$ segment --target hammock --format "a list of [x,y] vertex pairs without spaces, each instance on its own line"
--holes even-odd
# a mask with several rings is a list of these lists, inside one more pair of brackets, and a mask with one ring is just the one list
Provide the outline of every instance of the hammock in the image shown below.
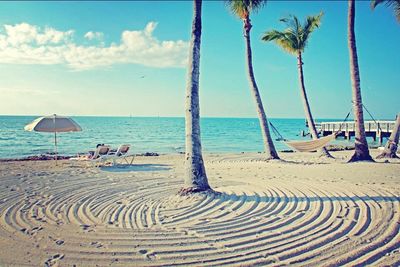
[[300,152],[308,152],[315,151],[322,148],[330,142],[335,139],[337,133],[333,133],[333,134],[323,137],[314,140],[302,141],[287,141],[284,143]]
[[330,142],[335,139],[337,134],[341,131],[342,126],[347,120],[351,112],[351,109],[340,126],[339,130],[335,132],[330,135],[312,140],[302,141],[291,141],[283,138],[283,137],[276,128],[271,122],[269,122],[274,132],[278,137],[277,141],[284,141],[284,143],[300,152],[311,152],[320,149],[325,146]]

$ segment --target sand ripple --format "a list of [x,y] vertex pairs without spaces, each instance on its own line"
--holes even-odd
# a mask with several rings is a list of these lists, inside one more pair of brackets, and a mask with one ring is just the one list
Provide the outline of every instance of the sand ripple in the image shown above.
[[[333,186],[282,182],[262,187],[251,185],[220,186],[218,194],[205,194],[189,197],[180,197],[175,195],[182,182],[169,171],[165,171],[161,177],[151,172],[140,178],[124,175],[93,171],[85,174],[86,180],[78,173],[72,173],[66,178],[62,175],[42,180],[38,177],[30,179],[20,177],[20,185],[2,187],[0,203],[1,230],[13,234],[16,239],[25,240],[30,239],[39,244],[46,243],[45,249],[50,254],[45,263],[50,266],[58,262],[68,265],[76,264],[81,265],[135,264],[140,266],[177,265],[211,266],[232,265],[275,265],[295,264],[311,266],[324,265],[353,265],[382,264],[397,265],[400,261],[400,198],[386,190],[365,186],[360,189]],[[14,176],[3,182],[11,184]]]

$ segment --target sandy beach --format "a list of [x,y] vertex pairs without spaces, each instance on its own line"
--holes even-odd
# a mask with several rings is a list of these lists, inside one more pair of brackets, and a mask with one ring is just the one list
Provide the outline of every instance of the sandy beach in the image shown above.
[[[336,159],[321,159],[310,153],[282,153],[283,161],[264,162],[261,154],[254,153],[236,154],[210,154],[205,157],[210,184],[220,193],[181,197],[176,194],[183,182],[183,155],[163,155],[156,157],[137,157],[132,166],[118,167],[105,166],[100,168],[87,167],[83,164],[64,160],[56,168],[53,161],[1,162],[0,170],[0,266],[170,266],[174,265],[189,266],[248,266],[259,265],[282,266],[286,265],[319,266],[357,265],[396,266],[400,265],[400,161],[344,164],[352,151],[333,152]],[[371,151],[374,156],[379,152]]]

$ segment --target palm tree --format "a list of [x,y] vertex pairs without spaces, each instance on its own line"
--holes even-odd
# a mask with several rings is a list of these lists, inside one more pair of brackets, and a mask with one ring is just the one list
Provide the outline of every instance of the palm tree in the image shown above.
[[368,144],[366,138],[364,123],[362,102],[361,93],[358,60],[354,27],[355,17],[355,0],[348,0],[348,43],[350,62],[350,66],[352,89],[352,97],[355,125],[355,152],[349,161],[350,162],[367,160],[372,161],[369,151]]
[[374,9],[379,5],[384,4],[388,7],[393,8],[394,13],[398,22],[400,23],[400,0],[373,0],[371,1],[371,5],[372,9]]
[[[302,54],[308,42],[310,36],[313,31],[320,26],[321,20],[323,14],[322,11],[319,15],[313,16],[308,16],[303,25],[299,21],[297,17],[293,15],[281,19],[280,21],[285,23],[288,28],[283,31],[274,30],[267,32],[263,35],[262,40],[266,42],[273,41],[287,52],[296,56],[297,56],[299,76],[299,82],[304,109],[310,133],[313,139],[318,139],[318,135],[310,107],[305,87],[304,79]],[[332,157],[324,146],[320,151],[322,154],[328,157]]]
[[400,133],[400,113],[398,114],[397,115],[396,122],[392,132],[385,146],[384,150],[381,154],[377,156],[378,160],[380,158],[399,158],[396,154],[399,141]]
[[252,62],[252,54],[250,38],[250,31],[252,27],[250,16],[251,12],[255,12],[262,8],[262,7],[266,2],[266,0],[225,0],[232,13],[238,16],[243,22],[243,29],[246,46],[246,50],[247,70],[250,87],[251,92],[254,98],[258,115],[264,143],[264,148],[267,155],[267,159],[279,159],[277,152],[273,143],[268,124],[268,120],[265,113],[261,98],[260,93],[257,86],[254,74]]
[[208,181],[202,155],[200,132],[199,90],[199,80],[200,58],[201,30],[202,25],[201,16],[202,0],[194,0],[194,13],[192,25],[192,29],[188,67],[188,74],[186,92],[185,119],[185,126],[186,134],[185,139],[186,143],[185,164],[185,186],[180,191],[181,194],[185,194],[204,191],[211,190]]

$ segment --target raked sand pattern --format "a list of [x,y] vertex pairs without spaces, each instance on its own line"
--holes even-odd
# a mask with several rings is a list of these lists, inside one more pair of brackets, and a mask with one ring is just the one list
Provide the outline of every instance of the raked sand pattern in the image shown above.
[[135,165],[127,167],[86,168],[79,164],[64,161],[56,168],[52,162],[20,162],[0,163],[0,265],[31,266],[179,266],[255,266],[259,265],[282,266],[288,265],[311,266],[400,266],[400,161],[394,161],[390,164],[378,163],[343,164],[345,155],[341,152],[334,155],[340,159],[325,162],[308,154],[283,154],[287,161],[267,163],[261,160],[259,154],[208,156],[206,164],[211,184],[220,193],[183,197],[175,195],[182,184],[183,166],[183,156],[142,157],[135,160]]

